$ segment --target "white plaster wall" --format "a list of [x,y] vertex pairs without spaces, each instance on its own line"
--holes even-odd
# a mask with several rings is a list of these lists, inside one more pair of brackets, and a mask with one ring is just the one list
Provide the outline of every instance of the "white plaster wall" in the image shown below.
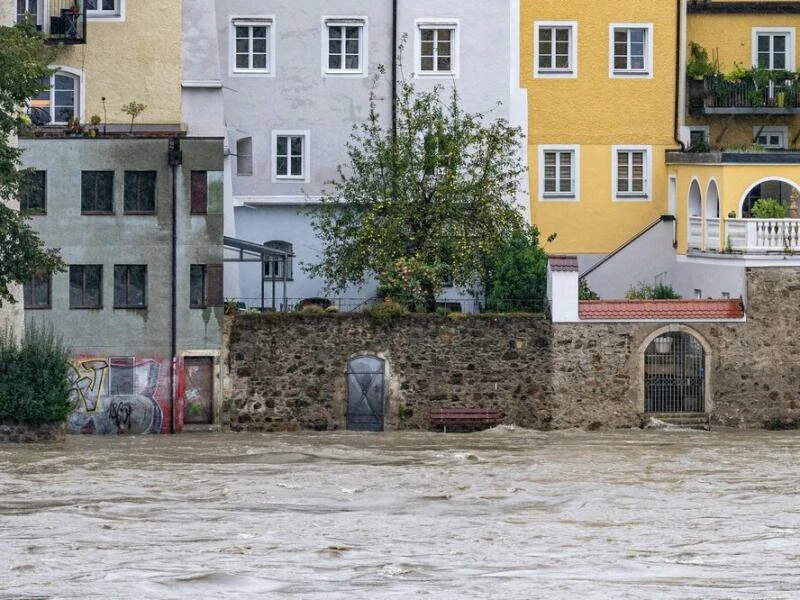
[[[298,261],[311,260],[319,248],[307,216],[298,213],[298,209],[316,201],[326,182],[335,177],[337,166],[347,161],[345,145],[355,124],[363,122],[368,114],[369,93],[374,85],[387,129],[390,125],[390,81],[388,77],[373,78],[379,65],[384,65],[389,73],[392,60],[392,3],[388,0],[338,0],[334,5],[326,0],[284,1],[265,6],[242,0],[216,1],[217,30],[228,144],[232,156],[228,163],[231,192],[225,218],[233,211],[234,228],[226,222],[226,235],[258,243],[274,239],[292,242]],[[503,117],[522,127],[527,111],[525,96],[518,86],[518,10],[512,8],[519,0],[445,0],[434,3],[418,0],[399,1],[399,33],[409,32],[406,53],[413,51],[415,18],[457,19],[460,27],[460,71],[457,85],[467,111],[486,111],[489,118]],[[368,76],[323,76],[323,18],[327,15],[367,18]],[[232,74],[230,42],[232,16],[272,17],[275,40],[274,72],[269,75],[244,75]],[[281,130],[308,131],[310,138],[310,167],[307,182],[275,182],[272,171],[272,132]],[[234,266],[226,263],[226,296],[260,297],[259,270],[251,265]],[[236,175],[236,141],[243,136],[253,138],[253,175]],[[308,280],[296,264],[289,296],[305,297],[322,295],[322,281]],[[454,81],[449,77],[436,81],[428,79],[416,81],[422,87],[442,83],[449,87]],[[363,290],[351,290],[363,296],[374,290],[374,283]],[[527,206],[527,196],[521,195],[520,206]],[[235,294],[234,278],[239,280],[239,294]]]
[[640,283],[651,285],[658,283],[670,284],[675,288],[676,283],[672,277],[675,266],[675,253],[673,247],[673,221],[662,222],[634,241],[610,259],[584,277],[591,289],[604,299],[623,298],[629,288]]

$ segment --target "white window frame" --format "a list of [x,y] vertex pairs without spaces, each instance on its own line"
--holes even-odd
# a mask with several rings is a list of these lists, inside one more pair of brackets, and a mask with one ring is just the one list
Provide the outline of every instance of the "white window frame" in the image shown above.
[[[322,16],[322,45],[321,49],[322,61],[322,76],[345,76],[366,77],[368,73],[368,37],[367,16]],[[334,69],[329,67],[330,26],[337,27],[359,27],[359,67],[355,69],[340,68]]]
[[758,144],[757,136],[762,135],[777,135],[780,139],[780,143],[776,145],[770,144],[759,144],[768,149],[784,150],[788,149],[789,133],[789,128],[786,126],[753,126],[753,143]]
[[[414,77],[422,78],[439,77],[445,77],[457,79],[459,77],[460,63],[460,25],[458,19],[416,19],[415,25],[414,62],[415,68],[414,73]],[[440,30],[443,29],[448,29],[452,31],[451,47],[451,69],[447,71],[431,70],[433,71],[423,71],[421,67],[421,47],[422,41],[421,34],[423,30]]]
[[77,82],[78,88],[75,95],[75,101],[76,105],[73,116],[83,122],[85,121],[85,77],[82,71],[71,67],[50,65],[49,68],[53,71],[49,77],[49,84],[50,96],[49,100],[50,120],[46,125],[66,125],[66,121],[55,121],[53,107],[55,106],[54,85],[54,79],[56,75],[62,74],[70,77]]
[[688,127],[687,128],[687,137],[686,139],[687,147],[691,147],[692,144],[691,139],[693,133],[699,132],[703,134],[704,141],[710,145],[710,126],[703,126],[693,125]]
[[[609,78],[644,78],[649,79],[653,78],[654,70],[653,60],[654,50],[654,27],[653,23],[611,23],[609,26]],[[621,29],[629,30],[638,29],[645,31],[645,46],[644,69],[616,69],[614,64],[615,54],[615,32]]]
[[[538,146],[538,197],[540,202],[578,202],[580,198],[580,145],[562,145],[542,145]],[[572,154],[572,192],[545,192],[545,154],[549,152],[555,152],[562,153],[567,152]]]
[[[115,10],[104,10],[100,9],[96,10],[86,10],[87,19],[91,20],[111,22],[118,22],[125,21],[126,9],[126,0],[115,0]],[[103,0],[97,0],[100,5]]]
[[[284,182],[309,182],[310,150],[310,130],[274,130],[272,133],[271,143],[272,167],[272,181],[277,183]],[[278,154],[277,149],[278,137],[302,137],[302,153],[301,157],[302,175],[279,175],[277,169]],[[291,167],[289,164],[289,169],[291,172]]]
[[[266,76],[273,77],[275,73],[275,20],[273,16],[267,15],[255,15],[237,16],[230,17],[229,50],[229,73],[233,76]],[[237,26],[246,27],[267,27],[267,59],[265,68],[242,68],[236,66],[236,30]],[[249,53],[252,57],[252,46]]]
[[[796,29],[793,27],[752,27],[751,52],[752,64],[754,67],[758,65],[758,36],[763,35],[775,36],[784,34],[787,38],[786,57],[786,70],[794,71],[796,67],[795,51],[796,47]],[[770,62],[774,59],[771,51]]]
[[[615,201],[634,202],[649,202],[652,198],[652,163],[653,157],[652,146],[648,145],[614,145],[612,148],[612,196]],[[620,152],[643,152],[643,175],[644,179],[642,192],[618,192],[618,156]]]
[[[578,74],[577,49],[578,31],[578,25],[577,21],[534,21],[534,78],[577,78]],[[542,69],[539,65],[540,51],[540,29],[553,29],[555,28],[569,29],[570,36],[569,41],[569,67],[565,69],[561,69],[554,67],[546,69]]]

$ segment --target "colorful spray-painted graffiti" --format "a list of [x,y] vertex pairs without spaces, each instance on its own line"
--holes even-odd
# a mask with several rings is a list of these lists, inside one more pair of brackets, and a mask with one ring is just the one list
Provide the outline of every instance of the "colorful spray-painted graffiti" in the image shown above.
[[99,358],[94,357],[75,360],[71,374],[73,410],[68,420],[68,430],[73,433],[157,433],[169,431],[171,418],[169,384],[169,361],[150,358],[116,357]]

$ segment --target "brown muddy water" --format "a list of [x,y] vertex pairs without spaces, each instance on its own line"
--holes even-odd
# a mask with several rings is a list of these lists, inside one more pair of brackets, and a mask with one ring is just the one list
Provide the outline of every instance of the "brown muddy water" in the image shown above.
[[219,434],[127,437],[71,436],[61,445],[0,445],[0,598],[178,598],[443,599],[612,598],[635,599],[800,598],[800,432],[654,431],[540,433],[502,427],[476,434],[406,433],[364,434]]

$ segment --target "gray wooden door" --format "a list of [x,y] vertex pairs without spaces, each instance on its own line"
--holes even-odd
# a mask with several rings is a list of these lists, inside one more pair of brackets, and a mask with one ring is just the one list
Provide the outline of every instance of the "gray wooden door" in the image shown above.
[[347,387],[348,391],[347,406],[347,429],[355,431],[384,431],[384,411],[383,407],[384,389],[384,360],[370,356],[365,356],[352,359],[348,362],[347,371]]

